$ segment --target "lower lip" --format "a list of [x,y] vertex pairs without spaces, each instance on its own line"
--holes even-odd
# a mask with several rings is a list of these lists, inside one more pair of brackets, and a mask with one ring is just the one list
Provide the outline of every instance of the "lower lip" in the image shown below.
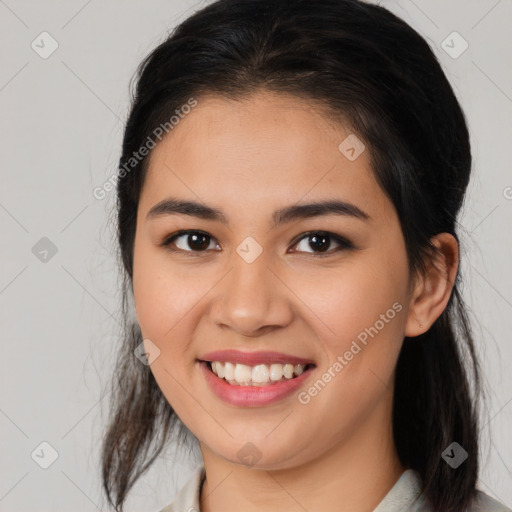
[[216,375],[209,369],[208,363],[199,360],[199,366],[212,390],[218,397],[224,401],[233,405],[245,407],[255,407],[268,405],[276,402],[288,396],[298,389],[309,376],[315,367],[311,366],[300,375],[292,379],[265,386],[254,386],[232,385]]

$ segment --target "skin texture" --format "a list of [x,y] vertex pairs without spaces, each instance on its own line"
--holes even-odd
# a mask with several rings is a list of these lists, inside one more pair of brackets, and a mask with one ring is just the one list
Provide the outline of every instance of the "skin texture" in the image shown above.
[[[373,511],[403,472],[392,439],[391,417],[394,368],[405,335],[411,337],[424,333],[447,306],[458,265],[457,241],[449,234],[439,234],[434,241],[442,253],[436,270],[411,282],[404,240],[395,208],[373,178],[367,150],[351,162],[337,147],[351,132],[349,128],[329,120],[304,99],[262,91],[237,102],[213,96],[198,98],[198,104],[153,151],[139,205],[134,251],[133,287],[137,316],[143,335],[161,351],[150,367],[166,399],[199,441],[208,477],[201,491],[201,512],[273,510]],[[212,350],[233,348],[246,351],[273,350],[314,360],[317,367],[299,391],[307,390],[351,345],[360,333],[377,322],[397,301],[402,307],[307,405],[298,401],[296,392],[275,404],[257,408],[239,407],[224,403],[211,391],[195,359]],[[334,214],[296,220],[275,228],[270,224],[273,211],[297,203],[306,203],[328,199],[349,201],[370,215],[369,221]],[[168,196],[200,202],[222,210],[230,225],[180,214],[145,219],[150,208]],[[185,234],[173,243],[178,253],[160,244],[172,234],[181,229],[201,230],[211,237],[207,251],[198,251]],[[322,230],[348,239],[355,248],[336,250],[340,245],[332,237],[326,257],[303,232]],[[235,250],[250,235],[263,248],[260,257],[248,264]],[[243,465],[236,453],[250,441],[258,450],[261,458],[252,466]]]

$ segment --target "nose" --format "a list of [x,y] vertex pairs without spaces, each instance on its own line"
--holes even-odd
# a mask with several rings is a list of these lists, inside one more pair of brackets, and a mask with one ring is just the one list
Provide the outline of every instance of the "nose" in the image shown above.
[[219,326],[229,327],[241,335],[249,337],[256,337],[278,328],[286,327],[293,320],[292,293],[288,287],[283,284],[283,278],[274,267],[270,267],[264,251],[257,259],[249,263],[236,253],[233,255],[231,269],[219,285],[215,287],[216,295],[211,306],[210,312],[212,320]]

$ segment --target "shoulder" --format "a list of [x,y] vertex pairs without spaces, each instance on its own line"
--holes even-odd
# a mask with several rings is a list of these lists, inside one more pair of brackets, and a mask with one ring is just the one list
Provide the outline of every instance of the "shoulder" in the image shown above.
[[200,512],[199,504],[201,487],[205,476],[205,469],[203,464],[196,467],[186,483],[177,493],[172,503],[171,503],[158,512]]
[[[421,481],[418,474],[411,470],[407,470],[384,499],[374,512],[382,512],[394,510],[403,510],[403,505],[406,505],[409,511],[432,512],[419,495]],[[200,512],[200,492],[205,476],[205,466],[201,464],[195,468],[185,485],[177,492],[174,501],[158,512]],[[512,510],[482,491],[476,490],[474,502],[467,512],[512,512]],[[415,501],[419,496],[419,500]]]
[[[401,476],[392,488],[373,512],[440,512],[433,509],[424,495],[422,491],[422,481],[419,473],[411,469],[407,469]],[[467,510],[467,512],[512,512],[512,510],[480,490],[476,489],[472,503]]]
[[477,491],[474,502],[473,506],[470,508],[470,512],[512,512],[512,510],[493,498],[481,491]]

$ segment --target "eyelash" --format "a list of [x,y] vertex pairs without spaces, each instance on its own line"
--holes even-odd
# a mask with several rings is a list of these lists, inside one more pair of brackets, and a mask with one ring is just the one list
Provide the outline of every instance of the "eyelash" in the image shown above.
[[[296,245],[304,239],[315,235],[326,236],[331,240],[339,244],[339,248],[331,249],[323,253],[321,252],[305,253],[319,257],[327,257],[344,250],[355,249],[354,245],[348,240],[340,236],[330,232],[324,231],[309,231],[300,235],[300,236],[292,246]],[[195,258],[208,250],[198,251],[191,250],[189,251],[172,247],[171,244],[179,237],[191,234],[198,234],[203,235],[214,241],[214,239],[208,233],[198,230],[181,230],[165,238],[161,245],[173,253],[179,252]]]

